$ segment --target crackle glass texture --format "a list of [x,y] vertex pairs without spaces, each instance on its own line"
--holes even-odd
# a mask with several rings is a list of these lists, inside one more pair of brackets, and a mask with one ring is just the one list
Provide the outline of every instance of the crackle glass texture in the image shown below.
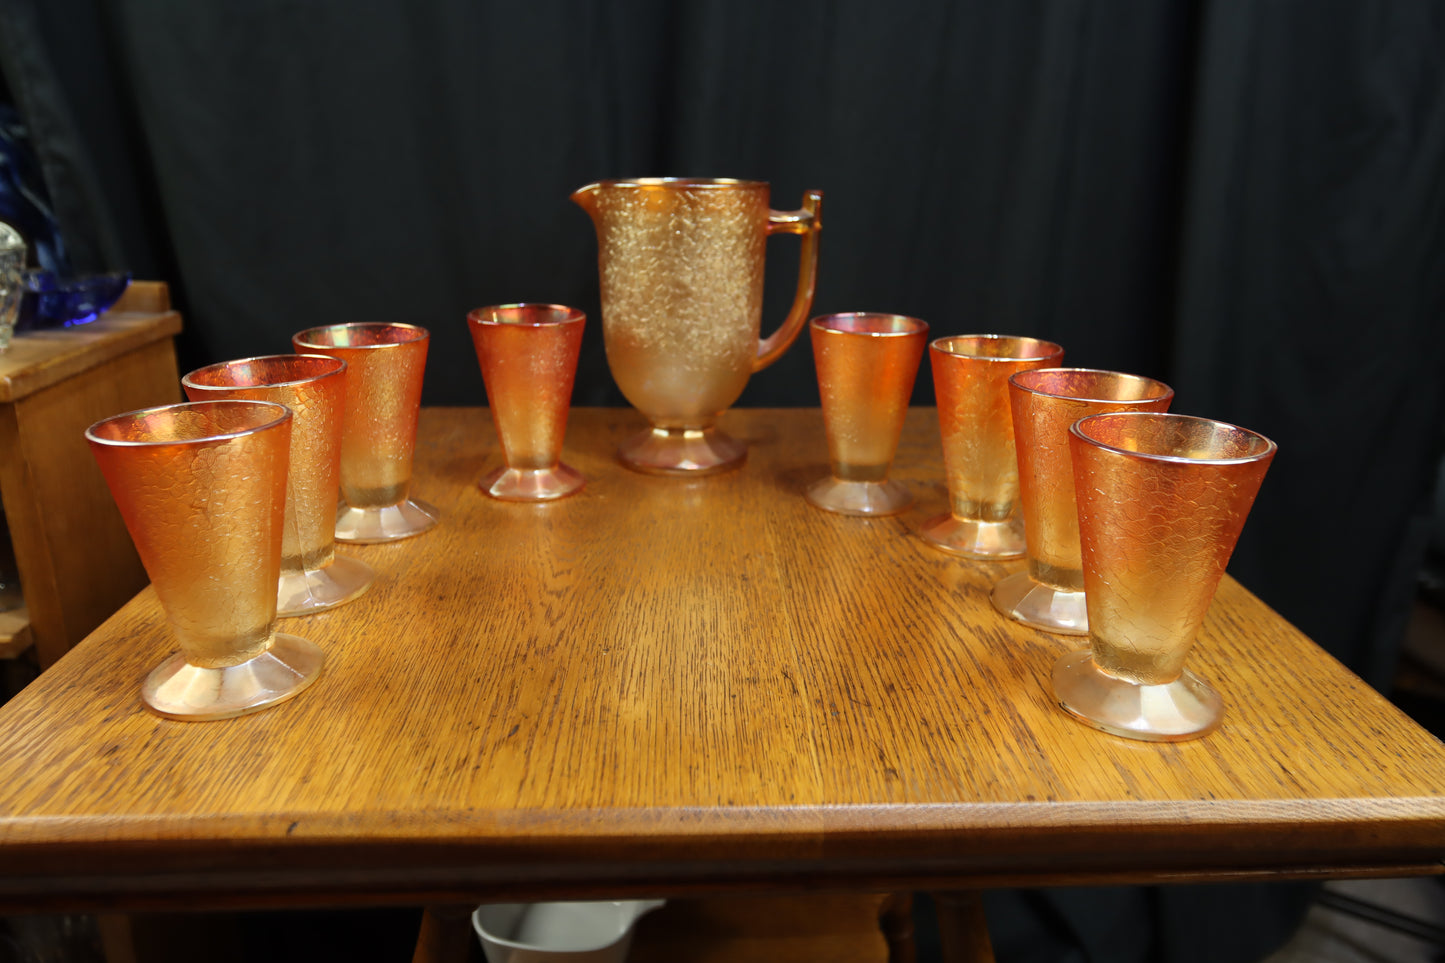
[[271,402],[289,407],[293,414],[291,447],[282,553],[282,573],[296,574],[325,567],[334,557],[335,520],[338,498],[340,445],[345,392],[345,362],[327,357],[284,355],[248,359],[213,365],[191,373],[182,382],[191,401],[227,398]]
[[426,329],[406,324],[350,324],[311,329],[293,336],[293,345],[299,353],[318,353],[341,359],[348,364],[340,462],[341,494],[347,505],[359,508],[382,508],[402,503],[409,492],[429,338]]
[[469,325],[482,373],[488,400],[507,466],[519,469],[545,469],[557,466],[561,453],[586,314],[565,306],[528,304],[481,308],[469,314]]
[[274,629],[292,417],[283,408],[246,402],[209,402],[196,405],[179,405],[127,414],[96,424],[86,435],[188,663],[207,669],[239,664],[266,650]]
[[1071,591],[1083,590],[1079,532],[1069,445],[1069,426],[1083,417],[1104,412],[1137,410],[1166,411],[1173,397],[1172,389],[1158,381],[1126,374],[1088,369],[1054,368],[1022,372],[1010,378],[1010,401],[1015,433],[1029,570],[1035,581]]
[[603,332],[609,367],[618,386],[628,401],[659,427],[695,427],[707,425],[742,394],[758,353],[769,209],[769,186],[762,182],[710,183],[642,181],[605,184],[596,195],[594,219],[598,236]]
[[1007,380],[1015,373],[1059,364],[1064,351],[1050,341],[994,335],[967,335],[939,339],[931,344],[929,353],[939,417],[946,481],[954,517],[998,523],[1014,516],[1019,495],[1019,476]]
[[823,316],[811,320],[810,329],[831,469],[834,478],[846,481],[880,481],[886,479],[899,439],[929,327],[923,321],[899,315],[861,313]]
[[1140,684],[1164,684],[1179,677],[1275,451],[1273,443],[1252,432],[1204,419],[1181,416],[1119,416],[1094,418],[1074,427],[1070,435],[1093,661],[1105,672]]

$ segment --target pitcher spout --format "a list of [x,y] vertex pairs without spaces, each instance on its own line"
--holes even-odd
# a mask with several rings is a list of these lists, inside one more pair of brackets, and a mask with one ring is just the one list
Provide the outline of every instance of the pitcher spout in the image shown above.
[[602,187],[601,182],[593,182],[577,189],[570,195],[570,199],[586,211],[595,223],[597,211],[597,196]]

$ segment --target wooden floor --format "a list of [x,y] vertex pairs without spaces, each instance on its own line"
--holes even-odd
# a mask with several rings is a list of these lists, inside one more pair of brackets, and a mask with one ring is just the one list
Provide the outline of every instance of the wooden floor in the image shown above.
[[[1445,951],[1445,943],[1429,940],[1392,926],[1370,920],[1321,902],[1313,907],[1301,928],[1287,945],[1262,963],[1438,963]],[[1361,903],[1405,915],[1437,928],[1445,927],[1445,887],[1439,878],[1409,878],[1405,879],[1334,881],[1325,885],[1326,892],[1342,895]]]

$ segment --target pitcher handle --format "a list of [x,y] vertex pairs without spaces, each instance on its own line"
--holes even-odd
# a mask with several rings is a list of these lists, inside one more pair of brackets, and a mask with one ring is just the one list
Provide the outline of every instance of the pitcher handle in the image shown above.
[[808,190],[804,192],[802,209],[796,211],[786,212],[770,210],[767,231],[768,235],[783,233],[802,235],[798,282],[793,305],[785,321],[772,335],[760,341],[752,369],[756,372],[775,362],[795,341],[811,311],[816,285],[818,250],[818,233],[821,229],[821,204],[823,195],[820,190]]

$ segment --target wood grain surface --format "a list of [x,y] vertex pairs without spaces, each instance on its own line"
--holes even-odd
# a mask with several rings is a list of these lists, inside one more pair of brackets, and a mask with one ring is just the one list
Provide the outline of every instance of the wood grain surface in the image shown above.
[[581,494],[546,506],[492,502],[474,484],[500,457],[485,409],[434,409],[423,412],[414,494],[443,510],[436,530],[398,544],[342,547],[383,573],[366,597],[329,613],[280,623],[327,650],[323,678],[294,701],[249,717],[210,723],[167,722],[141,708],[139,682],[174,646],[149,588],[0,711],[0,908],[386,903],[457,904],[492,899],[831,889],[860,891],[1440,872],[1445,846],[1445,748],[1231,579],[1223,584],[1189,664],[1224,693],[1225,725],[1203,741],[1170,745],[1131,742],[1086,728],[1053,706],[1046,683],[1056,657],[1080,643],[1002,620],[986,600],[991,583],[1021,564],[971,563],[930,549],[915,530],[945,504],[935,412],[911,411],[893,472],[919,496],[910,513],[878,521],[825,514],[804,503],[803,487],[826,472],[826,450],[817,410],[732,410],[722,425],[752,446],[747,465],[730,474],[695,480],[635,475],[614,462],[615,443],[642,425],[633,411],[574,410],[563,458],[589,478]]

